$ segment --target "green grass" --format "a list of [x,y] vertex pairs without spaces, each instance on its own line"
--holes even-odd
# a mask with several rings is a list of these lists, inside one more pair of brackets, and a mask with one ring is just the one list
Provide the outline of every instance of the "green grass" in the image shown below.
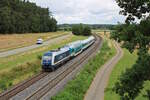
[[109,45],[111,44],[105,41],[100,51],[101,52],[97,54],[94,58],[90,59],[88,63],[85,65],[83,70],[81,70],[81,72],[73,79],[75,80],[70,81],[66,86],[63,91],[62,91],[55,96],[51,98],[53,99],[51,100],[83,100],[84,96],[88,89],[99,68],[103,65],[104,65],[106,61],[107,61],[112,57],[113,57],[116,52],[114,47],[110,48]]
[[150,81],[145,81],[144,86],[143,84],[144,87],[141,91],[141,92],[136,99],[137,100],[150,100],[146,97],[147,93],[146,90],[150,90]]
[[121,59],[116,65],[113,70],[110,76],[110,77],[107,88],[106,87],[105,94],[105,100],[117,100],[121,99],[119,97],[119,95],[118,95],[112,91],[112,89],[114,86],[114,85],[117,81],[120,75],[124,72],[126,72],[124,71],[128,68],[131,68],[134,63],[136,62],[137,58],[137,57],[136,53],[131,54],[128,50],[124,49],[123,48],[124,54],[124,55]]
[[[113,70],[110,77],[107,88],[106,87],[105,94],[105,100],[120,100],[120,99],[119,95],[112,91],[112,89],[114,86],[114,85],[117,81],[119,77],[127,68],[131,68],[134,63],[136,62],[137,58],[138,57],[136,53],[131,54],[128,50],[124,49],[123,48],[124,54],[124,55],[121,59],[117,64]],[[146,97],[145,99],[146,91],[147,90],[149,89],[150,91],[150,81],[146,81],[143,86],[145,87],[141,90],[141,92],[135,100],[148,100]]]
[[64,45],[73,41],[79,40],[87,38],[88,37],[80,36],[76,36],[72,35],[67,39],[60,41],[59,42],[49,46],[43,47],[36,49],[35,49],[31,51],[16,55],[0,59],[0,92],[1,92],[6,89],[32,76],[40,72],[41,68],[40,63],[39,56],[43,54],[43,53],[52,49],[55,49]]

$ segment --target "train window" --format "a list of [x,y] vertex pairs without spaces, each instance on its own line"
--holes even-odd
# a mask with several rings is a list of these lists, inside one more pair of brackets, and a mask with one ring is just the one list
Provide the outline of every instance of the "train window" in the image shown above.
[[54,63],[55,62],[56,63],[62,60],[70,55],[70,52],[68,51],[66,52],[65,52],[56,56],[55,57]]

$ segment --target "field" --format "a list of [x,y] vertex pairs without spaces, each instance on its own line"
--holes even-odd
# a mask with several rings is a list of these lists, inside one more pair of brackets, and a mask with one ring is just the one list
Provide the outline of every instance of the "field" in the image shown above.
[[0,35],[0,52],[13,49],[22,47],[29,46],[36,43],[36,41],[38,38],[42,38],[44,41],[54,38],[58,37],[62,35],[67,34],[67,32],[52,32],[48,33],[41,33],[35,34],[37,33],[23,34],[11,34],[13,35],[8,34],[4,35]]
[[41,70],[40,61],[41,56],[43,53],[52,49],[55,49],[64,45],[68,43],[73,41],[88,38],[83,36],[78,36],[70,35],[70,37],[64,40],[58,42],[49,46],[38,48],[31,51],[26,52],[21,54],[10,56],[11,57],[0,58],[0,91],[2,91],[28,78],[36,74]]
[[51,99],[53,100],[61,100],[59,99],[64,100],[83,100],[84,96],[90,85],[94,77],[97,72],[98,69],[107,61],[112,57],[114,56],[116,52],[115,49],[112,44],[111,41],[106,41],[105,39],[105,41],[101,49],[100,48],[100,53],[97,54],[94,58],[90,59],[88,63],[85,65],[83,70],[81,70],[81,72],[71,81],[64,87],[66,88]]

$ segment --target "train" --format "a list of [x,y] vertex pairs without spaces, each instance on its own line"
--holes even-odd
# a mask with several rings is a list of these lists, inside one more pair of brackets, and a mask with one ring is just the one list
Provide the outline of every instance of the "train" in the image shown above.
[[42,70],[45,71],[53,71],[57,68],[59,67],[66,62],[75,57],[86,50],[89,47],[95,42],[95,37],[93,36],[88,37],[87,39],[83,40],[79,40],[68,44],[56,50],[52,50],[47,52],[43,54],[41,63],[42,67]]

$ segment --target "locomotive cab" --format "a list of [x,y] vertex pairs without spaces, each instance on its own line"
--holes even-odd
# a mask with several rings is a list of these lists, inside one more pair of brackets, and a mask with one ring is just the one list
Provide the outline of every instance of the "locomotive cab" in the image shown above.
[[50,52],[48,52],[44,54],[42,58],[42,68],[45,69],[49,69],[51,67],[52,63],[52,53]]

